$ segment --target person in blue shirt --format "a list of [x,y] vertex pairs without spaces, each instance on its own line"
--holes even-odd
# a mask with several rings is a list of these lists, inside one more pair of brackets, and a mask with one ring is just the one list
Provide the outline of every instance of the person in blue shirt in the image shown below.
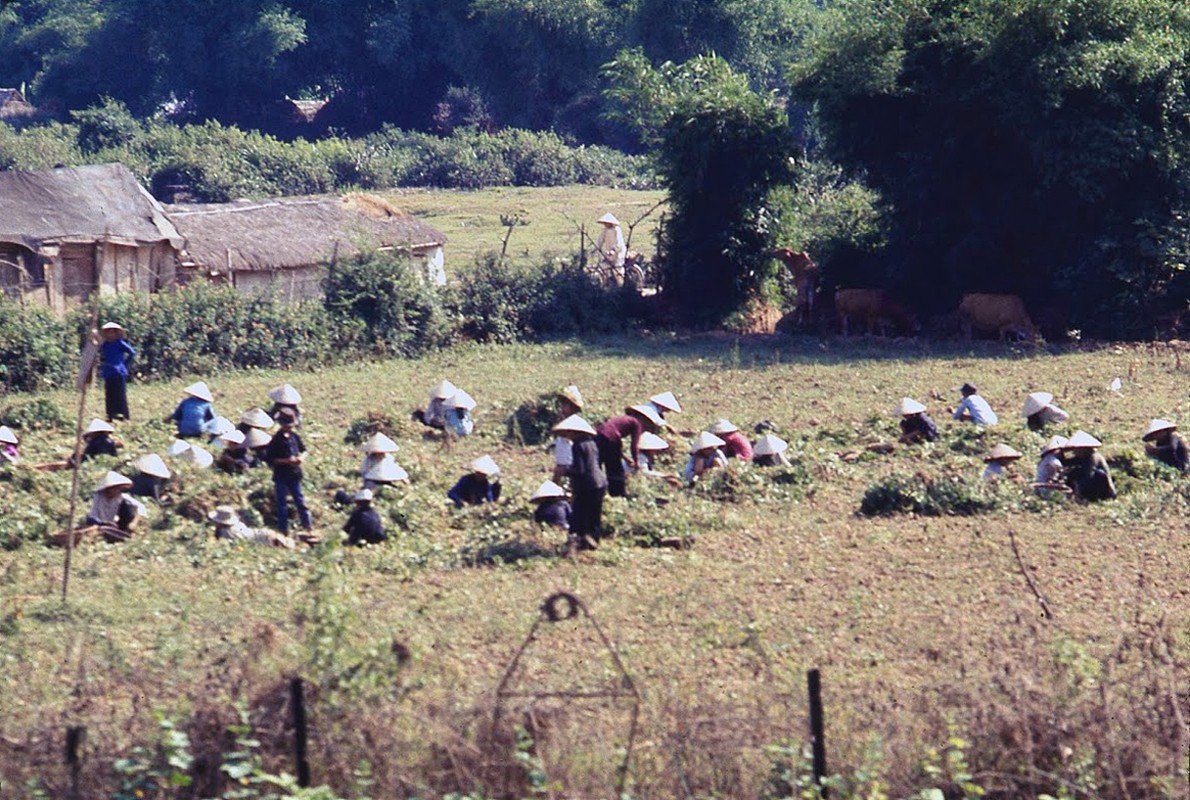
[[987,426],[995,426],[998,422],[998,418],[985,399],[978,394],[977,388],[969,383],[965,383],[960,390],[963,399],[953,413],[953,418],[960,421],[968,420],[978,425]]
[[204,426],[215,418],[212,395],[205,382],[200,381],[187,387],[183,390],[186,396],[167,420],[177,423],[178,438],[191,438],[204,436],[206,432]]
[[130,416],[126,387],[129,372],[128,366],[136,354],[135,350],[126,340],[124,327],[114,322],[107,322],[101,328],[101,341],[99,349],[100,361],[100,374],[104,381],[106,417],[109,422],[117,420],[128,420]]

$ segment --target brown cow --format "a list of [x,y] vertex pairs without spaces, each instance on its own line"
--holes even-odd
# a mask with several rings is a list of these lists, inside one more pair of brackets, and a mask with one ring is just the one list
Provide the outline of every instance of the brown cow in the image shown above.
[[799,323],[804,323],[811,317],[813,310],[814,298],[819,271],[817,265],[805,252],[795,251],[787,247],[774,250],[773,255],[782,261],[792,274],[797,294],[795,310],[795,317]]
[[974,330],[997,333],[1002,341],[1011,333],[1020,338],[1036,340],[1037,330],[1025,308],[1023,301],[1015,294],[972,293],[963,296],[958,308],[958,312],[964,336],[967,340],[971,339]]
[[920,330],[920,325],[915,316],[906,306],[894,299],[883,290],[875,289],[839,289],[835,295],[835,306],[844,336],[848,336],[852,321],[864,323],[866,332],[870,334],[878,330],[881,335],[888,335],[889,331],[911,333]]

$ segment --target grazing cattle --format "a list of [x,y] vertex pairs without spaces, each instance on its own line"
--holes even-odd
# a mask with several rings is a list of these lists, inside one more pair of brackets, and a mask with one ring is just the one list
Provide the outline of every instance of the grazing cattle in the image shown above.
[[878,331],[882,335],[887,335],[890,331],[900,333],[914,333],[921,329],[915,316],[906,306],[894,299],[883,290],[875,289],[839,289],[835,295],[835,307],[844,337],[848,335],[854,323],[862,322],[866,333],[871,334]]
[[998,334],[1002,341],[1011,333],[1019,338],[1036,339],[1037,331],[1021,299],[1013,294],[972,293],[964,295],[958,307],[958,312],[965,338],[971,340],[973,331]]
[[807,253],[793,250],[789,248],[779,248],[772,253],[784,263],[793,276],[797,295],[795,314],[798,323],[804,323],[809,320],[813,312],[814,299],[819,271],[817,266]]

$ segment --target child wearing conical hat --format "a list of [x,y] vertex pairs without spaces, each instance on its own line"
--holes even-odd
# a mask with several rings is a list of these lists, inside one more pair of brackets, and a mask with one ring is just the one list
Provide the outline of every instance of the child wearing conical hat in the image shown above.
[[[556,419],[560,421],[572,416],[580,414],[585,401],[577,386],[572,384],[558,391],[555,395],[557,414]],[[570,440],[561,434],[555,434],[552,444],[554,463],[552,478],[556,482],[563,482],[567,476],[572,460],[572,450]]]

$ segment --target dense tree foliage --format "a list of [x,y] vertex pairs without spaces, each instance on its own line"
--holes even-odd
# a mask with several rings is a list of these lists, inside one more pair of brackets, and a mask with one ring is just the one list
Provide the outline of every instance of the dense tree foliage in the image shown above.
[[961,291],[1019,291],[1034,307],[1057,306],[1074,326],[1100,334],[1145,334],[1163,314],[1187,308],[1186,242],[1190,149],[1190,4],[1173,0],[844,0],[823,20],[808,56],[792,73],[796,96],[813,103],[827,153],[850,168],[862,168],[893,209],[888,248],[857,277],[912,293],[932,311],[952,309]]

